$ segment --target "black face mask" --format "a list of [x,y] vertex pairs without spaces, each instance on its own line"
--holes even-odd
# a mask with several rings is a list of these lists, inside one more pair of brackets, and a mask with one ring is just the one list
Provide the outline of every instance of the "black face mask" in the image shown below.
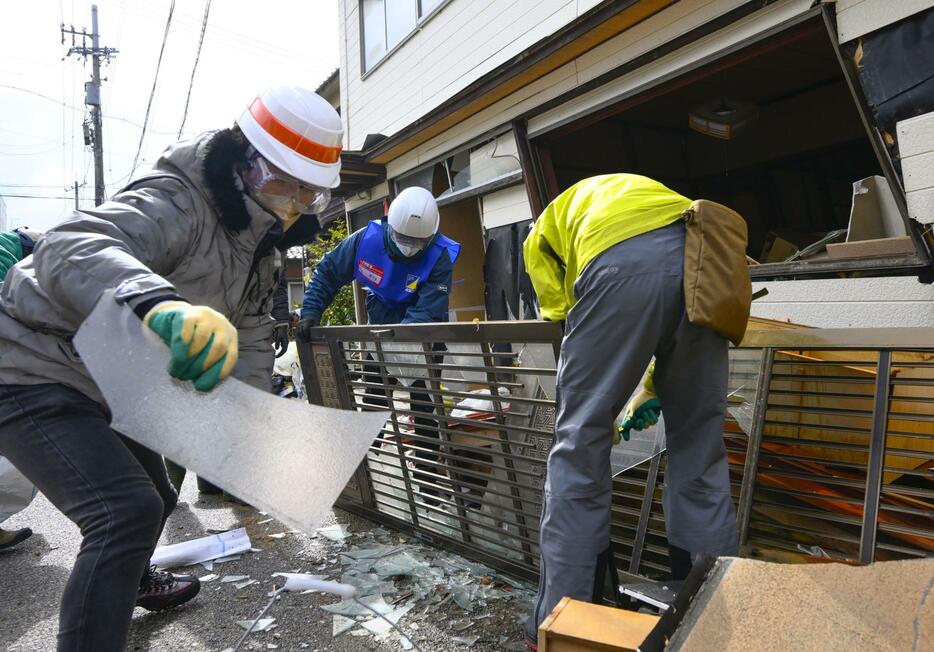
[[35,242],[28,236],[21,232],[16,232],[20,239],[24,258],[32,254],[35,244]]

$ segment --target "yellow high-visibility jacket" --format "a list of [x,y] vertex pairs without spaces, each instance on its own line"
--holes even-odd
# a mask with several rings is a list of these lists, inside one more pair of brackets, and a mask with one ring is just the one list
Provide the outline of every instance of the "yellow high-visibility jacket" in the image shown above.
[[576,301],[573,292],[574,283],[589,263],[602,252],[627,239],[668,225],[680,219],[682,213],[692,204],[690,200],[649,178],[632,174],[610,174],[585,179],[572,186],[549,204],[535,222],[523,246],[525,265],[538,297],[543,319],[562,321]]

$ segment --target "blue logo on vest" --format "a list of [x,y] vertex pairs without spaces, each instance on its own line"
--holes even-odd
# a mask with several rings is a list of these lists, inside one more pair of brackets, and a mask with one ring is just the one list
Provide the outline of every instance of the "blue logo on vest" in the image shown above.
[[404,291],[408,293],[416,293],[420,279],[418,275],[412,274],[408,274],[405,282]]

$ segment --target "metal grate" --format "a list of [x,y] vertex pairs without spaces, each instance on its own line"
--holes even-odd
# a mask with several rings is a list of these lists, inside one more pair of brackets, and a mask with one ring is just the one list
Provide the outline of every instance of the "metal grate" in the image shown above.
[[[394,526],[518,576],[532,579],[538,572],[537,544],[545,464],[554,429],[555,368],[561,333],[557,325],[544,322],[490,322],[478,324],[432,324],[380,327],[318,328],[313,342],[299,346],[309,401],[341,409],[390,409],[391,415],[343,498],[340,506]],[[728,410],[724,432],[744,552],[756,555],[767,548],[771,556],[820,549],[834,557],[868,560],[925,555],[934,550],[934,483],[934,338],[911,328],[896,331],[822,331],[809,329],[753,333],[741,348],[731,349]],[[662,503],[665,465],[664,440],[658,439],[653,456],[614,478],[611,533],[620,571],[636,575],[659,578],[669,572]]]

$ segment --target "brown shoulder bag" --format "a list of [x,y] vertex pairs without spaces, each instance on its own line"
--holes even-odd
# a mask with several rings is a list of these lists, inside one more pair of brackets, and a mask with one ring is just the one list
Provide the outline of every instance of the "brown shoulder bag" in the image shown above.
[[737,345],[741,342],[748,323],[751,301],[751,280],[748,272],[746,255],[747,239],[747,224],[739,214],[724,206],[707,200],[695,200],[684,213],[686,232],[684,264],[684,292],[687,315],[692,323],[712,329]]

